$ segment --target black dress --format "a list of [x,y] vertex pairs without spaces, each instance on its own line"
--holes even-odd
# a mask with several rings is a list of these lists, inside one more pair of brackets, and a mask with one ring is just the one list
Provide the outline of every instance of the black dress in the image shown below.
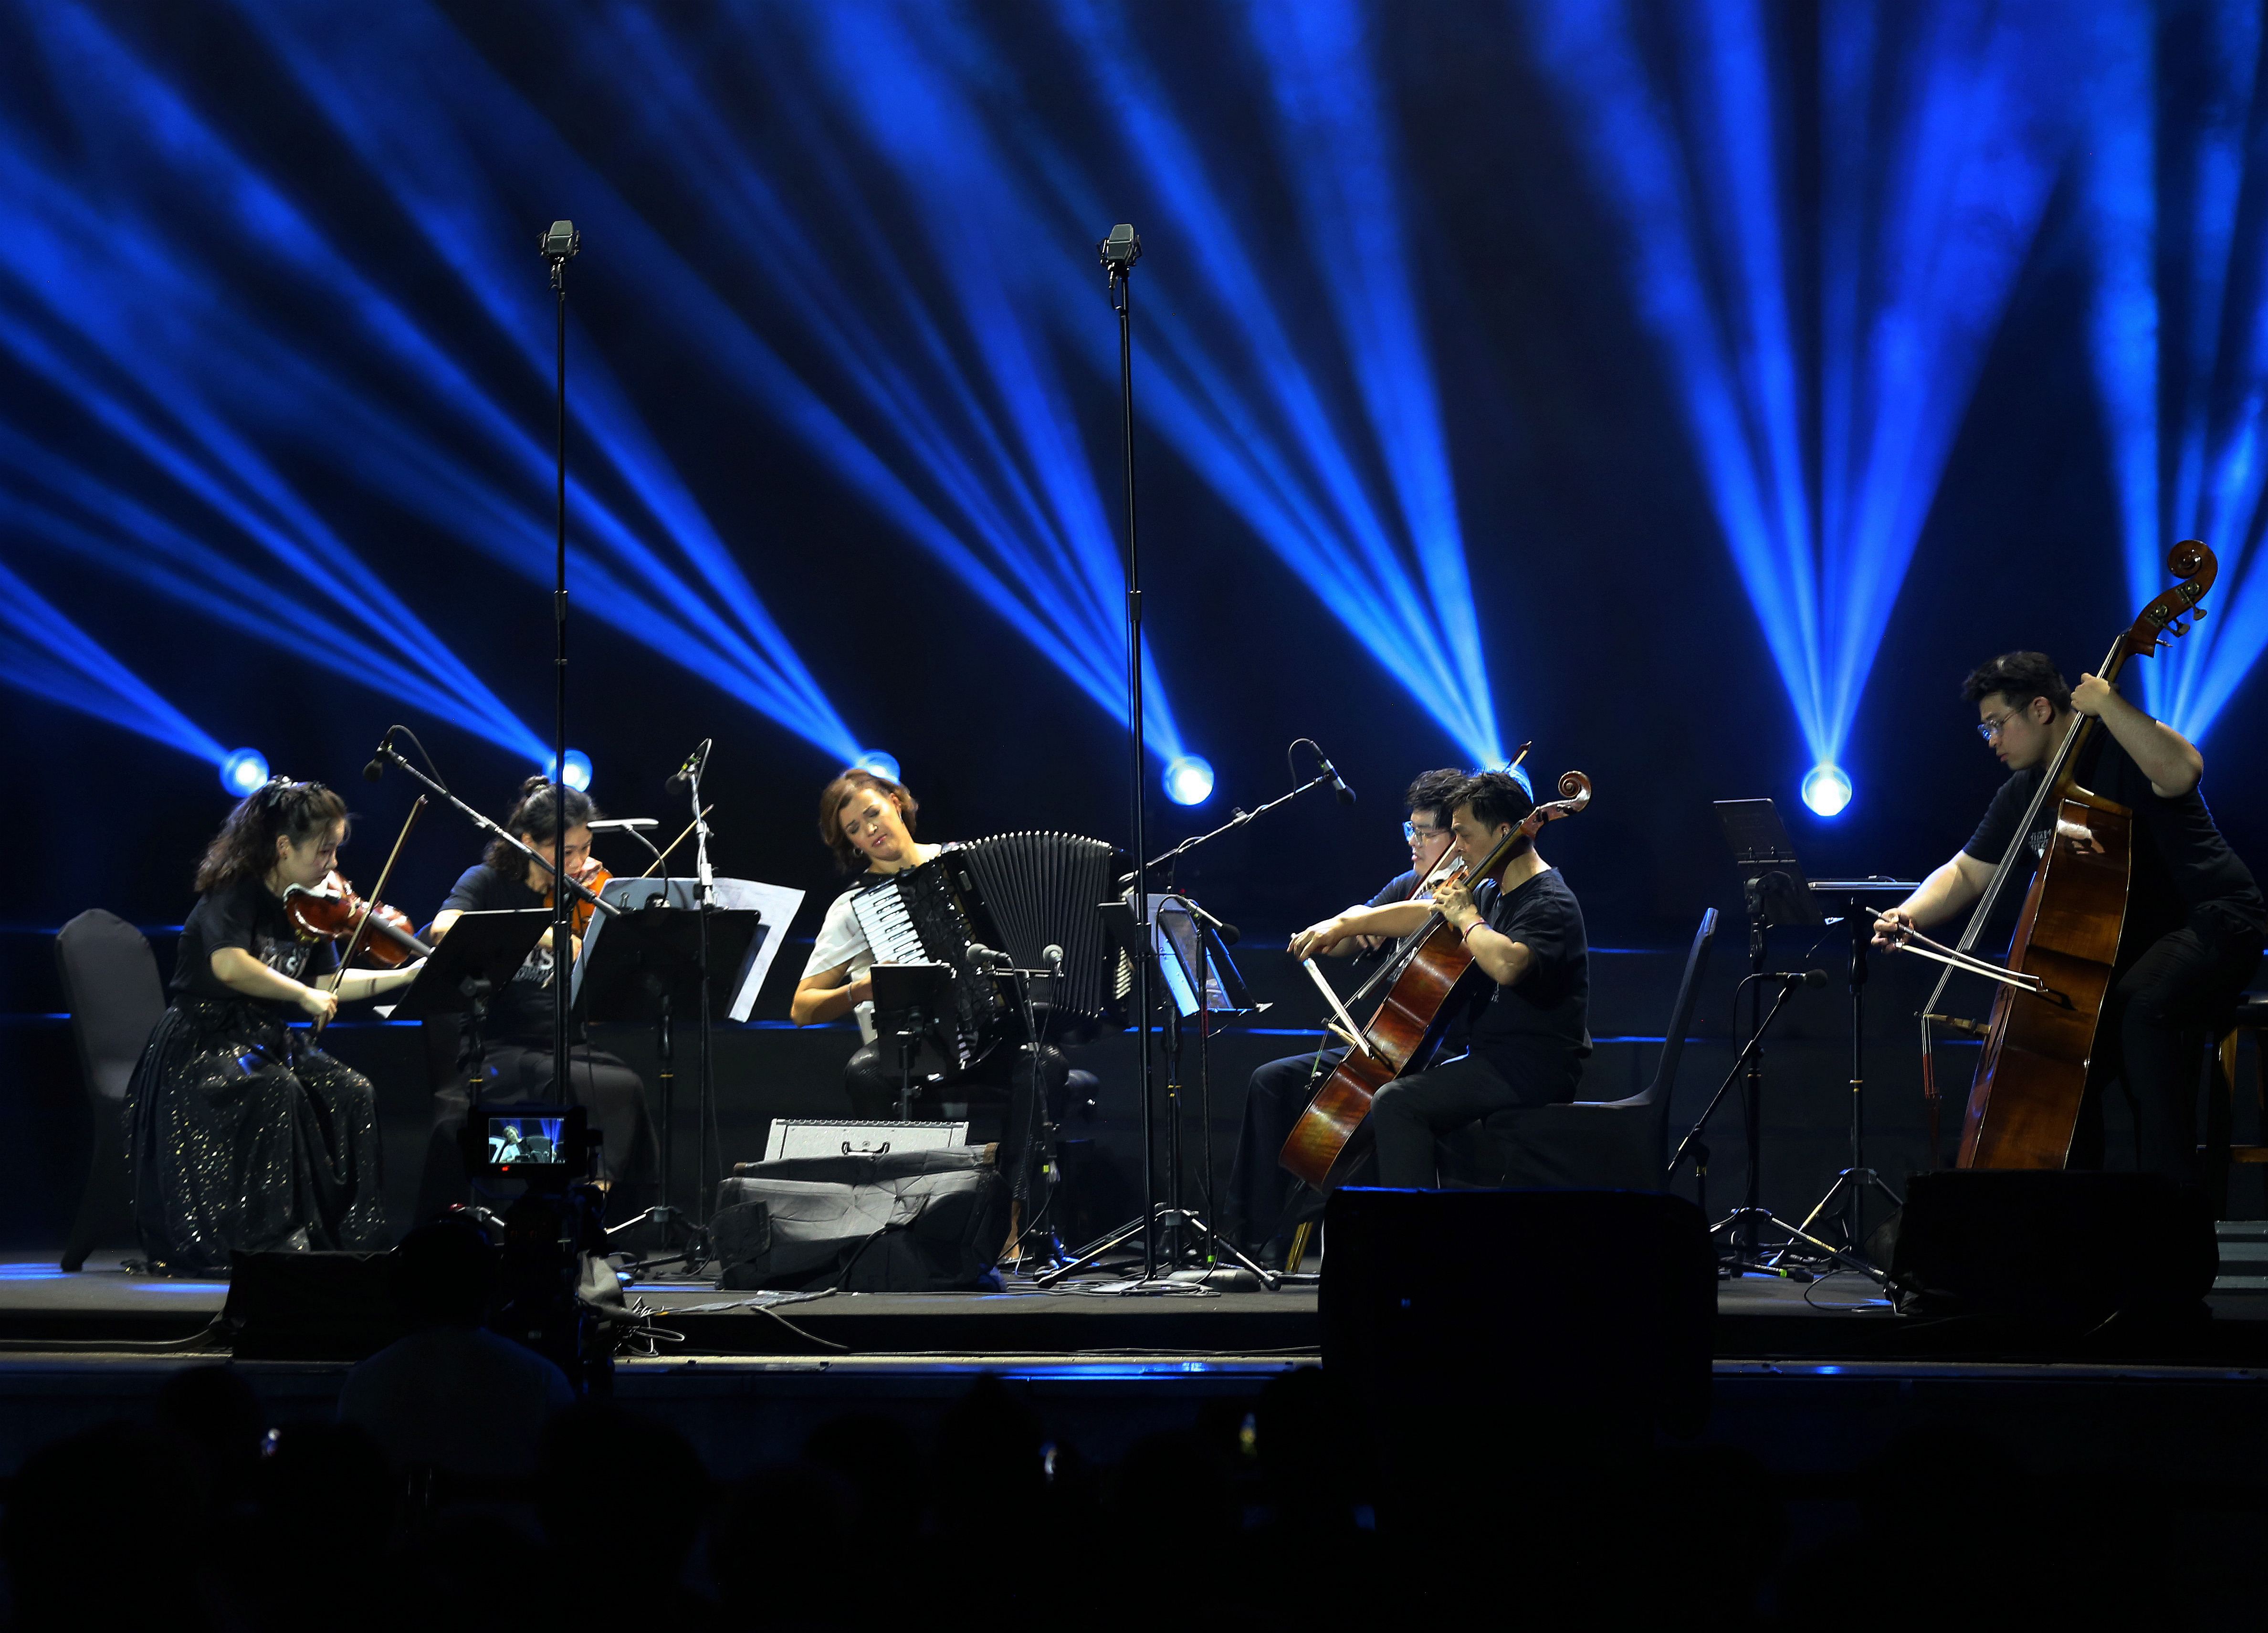
[[[568,1078],[570,1102],[585,1107],[591,1129],[601,1136],[596,1173],[614,1186],[614,1211],[624,1217],[659,1200],[657,1145],[642,1078],[618,1056],[590,1048],[578,1014],[573,1016]],[[551,953],[538,945],[511,982],[492,999],[482,1029],[479,1064],[483,1105],[553,1101],[554,1004]],[[419,1192],[418,1218],[424,1219],[471,1197],[458,1141],[469,1111],[473,1041],[468,1029],[462,1035],[455,1068],[435,1085],[434,1115]],[[483,862],[462,874],[443,904],[443,911],[526,910],[545,905],[515,867],[500,868]]]
[[210,968],[214,950],[237,946],[292,979],[309,980],[335,967],[329,942],[303,938],[288,919],[281,900],[256,879],[241,879],[207,893],[184,924],[169,1007],[154,1030],[129,1085],[125,1109],[134,1212],[141,1247],[153,1269],[180,1274],[226,1274],[232,1252],[321,1249],[379,1250],[387,1246],[374,1093],[368,1079],[320,1051],[296,1005],[247,997],[221,983]]

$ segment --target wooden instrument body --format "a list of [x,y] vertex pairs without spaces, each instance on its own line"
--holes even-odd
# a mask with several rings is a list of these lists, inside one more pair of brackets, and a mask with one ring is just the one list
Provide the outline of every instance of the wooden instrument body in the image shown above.
[[1999,993],[1966,1108],[1957,1166],[1965,1168],[2060,1168],[2066,1166],[2094,1052],[2102,1003],[2111,981],[2126,908],[2132,862],[2132,816],[2126,807],[2076,788],[2059,801],[2050,844],[2035,873],[2010,949],[2009,967],[2044,982],[2047,992],[2036,994],[2003,986]]
[[1373,1054],[1352,1048],[1317,1092],[1307,1113],[1295,1124],[1282,1148],[1278,1161],[1285,1169],[1319,1191],[1337,1188],[1368,1144],[1365,1132],[1374,1094],[1388,1083],[1430,1062],[1462,989],[1469,992],[1480,976],[1461,935],[1445,920],[1436,920],[1388,989],[1364,1035]]

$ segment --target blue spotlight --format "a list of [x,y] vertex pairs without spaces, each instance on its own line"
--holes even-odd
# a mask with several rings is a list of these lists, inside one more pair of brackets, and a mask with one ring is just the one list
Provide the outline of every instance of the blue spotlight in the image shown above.
[[545,762],[546,775],[556,780],[563,780],[569,788],[586,792],[592,782],[592,763],[588,756],[580,750],[571,748],[566,751],[564,776],[560,779],[555,769],[557,763],[556,756],[548,758]]
[[1209,762],[1197,755],[1185,754],[1172,761],[1165,769],[1162,777],[1164,791],[1172,801],[1182,805],[1196,805],[1211,797],[1214,785],[1214,772]]
[[1852,786],[1846,774],[1832,764],[1823,762],[1814,767],[1805,776],[1801,784],[1801,796],[1806,806],[1821,817],[1832,818],[1840,814],[1848,805],[1852,795]]
[[245,797],[269,781],[270,775],[269,763],[256,749],[243,747],[231,752],[220,763],[219,775],[224,788],[239,798]]
[[901,764],[895,756],[876,749],[862,750],[853,763],[855,768],[868,770],[892,782],[901,781]]

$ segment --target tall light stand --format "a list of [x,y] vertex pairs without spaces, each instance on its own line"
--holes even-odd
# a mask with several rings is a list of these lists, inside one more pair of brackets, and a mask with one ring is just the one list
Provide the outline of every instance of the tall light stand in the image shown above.
[[[564,851],[567,829],[563,797],[567,770],[567,527],[566,262],[579,252],[579,232],[570,221],[556,220],[540,236],[539,253],[549,267],[556,312],[556,577],[554,607],[556,637],[554,761],[552,770],[556,835],[554,859],[554,879],[565,879]],[[568,973],[572,964],[573,903],[566,889],[555,889],[552,953],[554,994],[554,1085],[563,1104],[571,1094],[571,997]]]
[[[1128,647],[1127,682],[1130,816],[1134,871],[1132,887],[1138,945],[1148,946],[1150,939],[1145,855],[1145,762],[1142,678],[1142,616],[1138,570],[1130,336],[1130,272],[1141,252],[1138,237],[1130,224],[1118,224],[1097,246],[1119,329],[1122,398],[1122,445],[1126,517],[1125,594]],[[1143,1190],[1145,1210],[1156,1208],[1153,1096],[1149,1037],[1152,992],[1148,960],[1136,959],[1134,995],[1143,1149]],[[1157,1259],[1154,1227],[1144,1230],[1144,1281],[1155,1277]]]

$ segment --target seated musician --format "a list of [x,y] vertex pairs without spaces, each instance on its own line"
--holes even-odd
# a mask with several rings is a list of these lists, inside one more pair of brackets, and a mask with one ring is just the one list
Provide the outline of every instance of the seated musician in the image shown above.
[[[2204,768],[2200,751],[2169,726],[2151,718],[2092,673],[2071,688],[2047,654],[2018,651],[1994,658],[1965,678],[1962,695],[1979,710],[1978,730],[2014,775],[2000,787],[1967,845],[1876,923],[1875,945],[1894,946],[1903,928],[1929,926],[1955,916],[1980,898],[2013,842],[2046,767],[2082,716],[2099,719],[2104,728],[2082,747],[2073,773],[2077,785],[2131,809],[2135,829],[2124,931],[2097,1028],[2093,1065],[2067,1163],[2076,1168],[2104,1166],[2103,1090],[2115,1079],[2133,1112],[2136,1167],[2187,1181],[2197,1179],[2196,1098],[2207,1023],[2243,992],[2261,960],[2268,906],[2252,874],[2226,842],[2198,791]],[[2044,855],[2055,813],[2045,809],[2025,842],[2034,858]]]
[[344,801],[326,785],[276,777],[244,798],[210,842],[195,874],[201,897],[183,924],[170,1004],[152,1032],[129,1081],[124,1105],[136,1230],[151,1268],[157,1272],[228,1274],[232,1253],[302,1249],[372,1251],[387,1246],[374,1090],[368,1078],[322,1051],[313,1032],[291,1022],[332,1019],[341,1002],[375,997],[410,982],[416,970],[349,972],[333,989],[335,948],[294,924],[284,898],[290,886],[314,887],[327,878],[349,828]]
[[[1317,1089],[1344,1055],[1343,1047],[1270,1061],[1252,1072],[1219,1224],[1223,1232],[1269,1264],[1283,1263],[1286,1233],[1293,1225],[1321,1214],[1322,1195],[1304,1189],[1295,1203],[1292,1195],[1297,1183],[1278,1161],[1283,1144]],[[1409,846],[1410,867],[1392,879],[1363,906],[1373,908],[1432,898],[1425,882],[1450,850],[1448,798],[1469,776],[1460,769],[1425,771],[1410,784],[1405,795],[1403,832]],[[1388,945],[1382,937],[1360,937],[1337,941],[1324,955],[1339,958]]]
[[[651,1205],[657,1178],[655,1146],[642,1078],[619,1057],[590,1047],[579,1013],[571,1017],[570,1071],[563,1101],[554,1087],[555,1012],[552,931],[549,928],[512,980],[492,998],[480,1028],[478,1063],[483,1104],[574,1103],[586,1107],[590,1129],[601,1135],[595,1173],[602,1186],[620,1188],[613,1211],[624,1215]],[[433,921],[432,939],[440,940],[464,912],[543,908],[550,904],[550,873],[500,841],[494,841],[481,863],[461,874]],[[420,1192],[419,1217],[430,1218],[468,1195],[458,1139],[469,1109],[468,1080],[475,1066],[472,1026],[468,1017],[455,1069],[435,1092],[435,1113]],[[564,860],[571,876],[588,871],[593,841],[588,823],[600,814],[586,793],[534,776],[525,782],[504,828],[547,860],[555,855],[562,809],[567,824]]]
[[[860,1027],[862,1043],[845,1063],[843,1081],[853,1117],[883,1121],[896,1116],[902,1080],[896,1048],[878,1029],[870,972],[879,960],[851,907],[861,886],[856,884],[830,904],[792,1001],[791,1017],[799,1026],[828,1022],[851,1012]],[[836,777],[821,791],[819,832],[845,873],[860,867],[868,880],[924,865],[947,846],[919,842],[913,835],[918,804],[905,786],[870,770],[852,768]],[[1022,1048],[995,1048],[962,1070],[925,1045],[917,1066],[916,1092],[928,1097],[941,1088],[976,1088],[1007,1098],[1009,1108],[1004,1146],[1019,1202],[1027,1188],[1024,1159],[1033,1126],[1028,1055]],[[1069,1073],[1064,1057],[1050,1046],[1043,1056],[1042,1078],[1051,1106],[1060,1099]]]
[[[1310,957],[1355,936],[1404,936],[1419,928],[1436,908],[1460,932],[1488,983],[1469,1015],[1469,1048],[1464,1056],[1388,1083],[1376,1094],[1370,1114],[1380,1185],[1422,1188],[1436,1184],[1436,1139],[1497,1111],[1573,1100],[1591,1042],[1587,1028],[1587,945],[1580,904],[1557,872],[1545,864],[1530,839],[1521,839],[1494,876],[1445,886],[1431,905],[1414,901],[1351,910],[1301,932],[1291,944],[1294,956]],[[1491,771],[1469,778],[1448,796],[1453,841],[1470,870],[1535,809],[1535,802],[1510,774]]]

